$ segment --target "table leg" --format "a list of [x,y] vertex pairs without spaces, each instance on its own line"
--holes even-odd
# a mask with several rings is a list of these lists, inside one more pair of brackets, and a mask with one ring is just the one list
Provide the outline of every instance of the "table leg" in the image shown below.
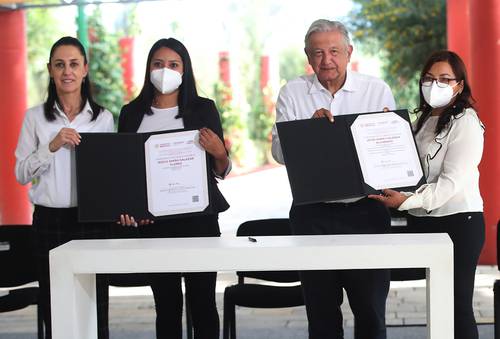
[[[434,265],[426,269],[427,291],[427,327],[429,339],[454,339],[454,311],[453,288],[453,258],[451,254],[438,264]],[[444,258],[446,254],[442,254]]]
[[95,274],[74,274],[72,270],[66,267],[67,263],[56,256],[51,256],[50,276],[51,282],[52,337],[55,339],[97,339],[96,282]]

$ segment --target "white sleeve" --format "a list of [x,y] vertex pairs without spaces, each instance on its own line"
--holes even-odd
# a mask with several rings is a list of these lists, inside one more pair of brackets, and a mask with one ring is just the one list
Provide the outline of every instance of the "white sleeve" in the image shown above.
[[106,110],[102,113],[107,112],[107,115],[104,129],[106,133],[107,132],[115,132],[114,118],[113,117],[112,113]]
[[[293,111],[293,107],[291,98],[286,89],[286,87],[283,87],[280,92],[276,104],[276,122],[296,120],[296,116]],[[277,128],[275,123],[272,129],[272,154],[274,159],[280,164],[284,164],[284,160],[280,142],[278,133]]]
[[400,206],[398,210],[405,210],[418,208],[422,208],[428,211],[441,207],[451,198],[456,194],[463,189],[465,183],[472,173],[478,166],[481,160],[483,149],[483,131],[477,118],[471,115],[466,115],[453,121],[454,126],[451,127],[448,146],[443,162],[442,170],[437,180],[437,182],[423,185]]
[[15,169],[16,180],[21,184],[24,185],[32,181],[36,177],[47,170],[49,167],[54,154],[49,149],[49,144],[40,145],[36,134],[37,130],[41,126],[36,126],[35,116],[34,116],[33,112],[28,111],[24,119],[15,153],[16,160]]
[[395,110],[396,108],[395,100],[391,90],[389,86],[385,83],[384,84],[384,88],[382,96],[382,105],[383,105],[382,109],[386,107],[390,110]]

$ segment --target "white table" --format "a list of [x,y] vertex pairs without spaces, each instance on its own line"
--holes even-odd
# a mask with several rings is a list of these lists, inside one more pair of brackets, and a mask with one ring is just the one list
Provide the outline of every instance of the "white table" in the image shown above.
[[453,249],[451,239],[445,234],[388,234],[382,235],[279,236],[256,237],[257,242],[250,242],[246,237],[147,239],[80,240],[67,243],[50,251],[51,298],[53,339],[97,339],[95,273],[179,272],[257,270],[300,270],[399,268],[411,268],[422,267],[427,269],[427,311],[428,339],[453,339]]

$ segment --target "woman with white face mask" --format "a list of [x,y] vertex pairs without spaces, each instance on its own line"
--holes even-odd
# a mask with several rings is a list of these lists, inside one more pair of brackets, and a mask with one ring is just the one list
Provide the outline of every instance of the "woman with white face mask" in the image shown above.
[[[229,206],[217,187],[216,177],[223,179],[231,170],[231,163],[223,143],[223,134],[219,114],[213,101],[199,96],[197,92],[190,58],[187,50],[183,44],[174,38],[158,40],[152,47],[148,56],[144,84],[139,96],[122,108],[119,119],[118,132],[148,132],[181,129],[196,129],[200,130],[199,143],[207,152],[212,174],[209,178],[210,198],[214,213],[160,220],[135,220],[133,216],[125,214],[119,216],[121,225],[137,226],[133,228],[118,227],[115,237],[134,235],[147,238],[172,237],[205,237],[220,236],[218,221],[218,213],[226,210]],[[216,271],[206,273],[167,273],[146,275],[146,282],[152,287],[157,313],[156,326],[157,338],[182,339],[182,317],[183,297],[180,278],[184,277],[186,292],[186,301],[190,306],[195,338],[200,339],[212,339],[219,338],[219,319],[215,301]]]
[[455,339],[478,339],[478,333],[472,305],[476,265],[484,242],[483,202],[479,190],[479,175],[478,166],[482,157],[484,128],[473,106],[474,102],[468,81],[464,64],[458,55],[450,51],[440,51],[433,54],[426,63],[421,73],[420,86],[420,106],[414,111],[419,114],[416,124],[416,140],[427,182],[412,193],[384,190],[382,195],[373,195],[369,197],[383,202],[386,206],[408,212],[408,226],[417,232],[432,233],[448,233],[454,245],[454,271]]

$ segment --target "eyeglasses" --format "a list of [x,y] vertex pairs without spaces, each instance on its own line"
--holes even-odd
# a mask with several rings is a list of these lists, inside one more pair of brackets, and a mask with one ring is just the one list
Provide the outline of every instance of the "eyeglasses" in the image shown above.
[[441,77],[437,78],[437,79],[430,76],[425,76],[420,79],[420,81],[421,85],[425,87],[431,87],[434,81],[435,83],[436,81],[437,86],[441,88],[444,88],[450,85],[450,81],[458,82],[456,78],[451,78]]

